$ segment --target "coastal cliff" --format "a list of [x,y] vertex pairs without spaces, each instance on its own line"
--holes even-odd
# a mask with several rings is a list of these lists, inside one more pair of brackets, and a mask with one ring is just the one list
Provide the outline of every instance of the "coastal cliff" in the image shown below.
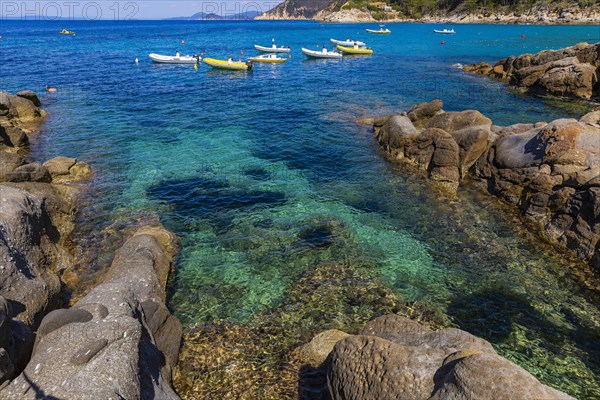
[[416,105],[407,113],[373,119],[376,140],[391,161],[417,166],[425,175],[445,190],[456,192],[461,183],[469,180],[485,191],[502,199],[518,208],[524,216],[537,226],[541,235],[552,243],[571,250],[581,259],[600,270],[600,165],[600,108],[579,119],[559,119],[549,123],[519,124],[503,127],[492,125],[492,121],[477,111],[444,112],[440,99]]
[[284,1],[272,9],[262,14],[255,17],[256,20],[268,20],[272,19],[277,20],[298,20],[315,19],[318,12],[330,5],[331,0],[284,0]]
[[363,0],[346,1],[342,0],[284,0],[280,5],[254,18],[261,20],[298,20],[311,19],[329,22],[366,22],[377,21],[400,22],[445,23],[457,24],[464,23],[509,24],[513,23],[552,24],[595,24],[600,18],[600,10],[597,3],[578,1],[557,2],[552,4],[539,1],[535,1],[526,5],[516,2],[512,3],[493,1],[415,1],[408,2],[398,1],[371,2]]
[[525,54],[517,57],[513,56],[500,60],[492,66],[486,62],[464,66],[463,70],[495,79],[507,83],[521,91],[536,94],[575,98],[600,101],[600,43],[592,44],[580,43],[571,47],[558,50],[546,50],[536,54]]

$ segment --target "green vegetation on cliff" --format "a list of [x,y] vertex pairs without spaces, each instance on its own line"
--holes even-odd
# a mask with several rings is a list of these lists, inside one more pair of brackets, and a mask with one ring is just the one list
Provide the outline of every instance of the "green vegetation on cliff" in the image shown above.
[[596,0],[559,1],[539,0],[529,0],[525,1],[513,0],[391,0],[391,4],[396,6],[402,14],[408,17],[417,19],[427,15],[441,16],[465,13],[473,14],[478,13],[485,15],[495,13],[525,13],[532,10],[536,10],[550,12],[559,12],[566,9],[596,7],[600,6],[600,1]]
[[512,22],[522,16],[527,16],[528,20],[523,22],[592,23],[600,9],[600,0],[528,0],[524,1],[512,0],[328,0],[284,0],[281,4],[264,14],[259,19],[267,18],[282,19],[326,19],[334,13],[339,12],[350,12],[355,10],[367,13],[376,20],[423,19],[457,18],[461,20],[466,17],[471,17],[475,16],[479,19],[483,18],[489,21]]

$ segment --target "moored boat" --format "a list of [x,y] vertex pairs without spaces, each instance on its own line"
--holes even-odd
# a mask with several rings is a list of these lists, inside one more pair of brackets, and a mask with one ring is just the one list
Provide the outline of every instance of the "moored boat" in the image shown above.
[[75,36],[76,35],[75,32],[64,29],[62,29],[60,33],[62,35],[71,35]]
[[335,45],[349,46],[351,47],[355,45],[355,44],[362,47],[362,46],[366,46],[366,43],[361,41],[355,41],[348,39],[344,41],[334,39],[330,39],[332,43],[337,44]]
[[265,54],[257,56],[251,57],[247,60],[254,62],[263,63],[282,63],[286,61],[286,59],[284,58],[278,57],[277,54],[271,53],[267,54]]
[[149,58],[155,63],[168,64],[186,64],[190,65],[199,63],[201,61],[201,57],[197,56],[182,56],[177,54],[174,56],[169,56],[152,53],[153,54],[149,54]]
[[252,62],[248,62],[234,61],[230,59],[228,60],[222,60],[210,58],[204,58],[203,62],[213,68],[220,69],[231,70],[235,70],[239,71],[252,69]]
[[288,47],[277,47],[274,43],[273,45],[269,47],[257,45],[254,45],[255,49],[262,52],[273,53],[290,53],[291,49]]
[[378,34],[388,34],[392,32],[390,30],[386,28],[387,29],[380,28],[379,30],[367,29],[366,30],[367,33]]
[[343,53],[345,54],[362,55],[372,55],[374,51],[370,48],[360,47],[350,47],[338,45],[337,48],[339,50]]
[[433,29],[434,33],[443,34],[454,34],[456,33],[453,28],[449,30],[447,29],[439,30]]
[[319,51],[302,48],[302,51],[307,57],[312,58],[336,59],[340,59],[344,56],[340,53],[333,51],[329,51],[325,48]]

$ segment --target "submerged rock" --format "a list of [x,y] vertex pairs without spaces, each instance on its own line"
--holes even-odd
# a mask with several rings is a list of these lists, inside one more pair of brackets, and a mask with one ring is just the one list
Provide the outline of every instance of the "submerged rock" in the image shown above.
[[231,227],[235,218],[241,213],[263,208],[276,207],[285,203],[287,199],[285,193],[281,192],[262,190],[246,190],[234,188],[223,181],[202,177],[196,177],[188,179],[165,181],[148,188],[147,193],[149,198],[166,203],[173,208],[166,216],[179,222],[192,219],[205,218],[211,225],[217,233],[222,234],[228,231]]
[[465,398],[488,399],[538,399],[542,398],[563,399],[574,398],[542,384],[530,374],[518,366],[497,355],[490,343],[459,329],[450,328],[434,331],[407,318],[396,315],[389,315],[374,319],[365,327],[360,335],[349,336],[338,341],[330,355],[331,361],[327,376],[331,399],[383,399],[452,399]]

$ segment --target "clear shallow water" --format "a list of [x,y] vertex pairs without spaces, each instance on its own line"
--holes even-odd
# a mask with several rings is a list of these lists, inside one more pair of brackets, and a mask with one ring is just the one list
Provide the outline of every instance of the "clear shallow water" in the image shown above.
[[[29,88],[40,90],[46,83],[60,88],[59,93],[43,99],[50,116],[34,149],[34,157],[75,156],[90,162],[97,172],[93,205],[83,212],[85,231],[99,236],[116,228],[112,221],[129,221],[157,213],[165,225],[180,234],[182,245],[170,301],[171,307],[187,326],[220,318],[246,322],[256,314],[281,302],[285,292],[305,270],[324,262],[364,263],[386,284],[408,301],[418,302],[449,317],[449,321],[493,342],[500,352],[554,386],[583,398],[598,397],[600,371],[598,346],[600,319],[597,279],[586,274],[584,265],[561,257],[543,243],[515,229],[498,203],[467,189],[458,199],[439,198],[425,183],[386,163],[373,145],[369,132],[351,122],[359,116],[405,109],[416,102],[442,98],[446,110],[478,109],[500,125],[582,115],[585,110],[581,105],[549,101],[511,93],[501,84],[459,72],[451,64],[496,60],[506,56],[600,40],[598,27],[457,26],[457,36],[441,38],[432,34],[430,25],[390,24],[392,36],[365,36],[364,25],[325,25],[308,22],[73,22],[67,27],[78,33],[74,38],[57,35],[63,24],[1,21],[0,30],[0,88],[11,91]],[[221,73],[202,67],[152,65],[145,56],[149,53],[200,53],[219,58],[253,54],[252,44],[268,44],[272,37],[293,48],[293,58],[281,66],[258,65],[252,73]],[[367,39],[376,56],[324,62],[305,60],[298,49],[347,37]],[[93,275],[107,260],[100,260],[84,272]]]

